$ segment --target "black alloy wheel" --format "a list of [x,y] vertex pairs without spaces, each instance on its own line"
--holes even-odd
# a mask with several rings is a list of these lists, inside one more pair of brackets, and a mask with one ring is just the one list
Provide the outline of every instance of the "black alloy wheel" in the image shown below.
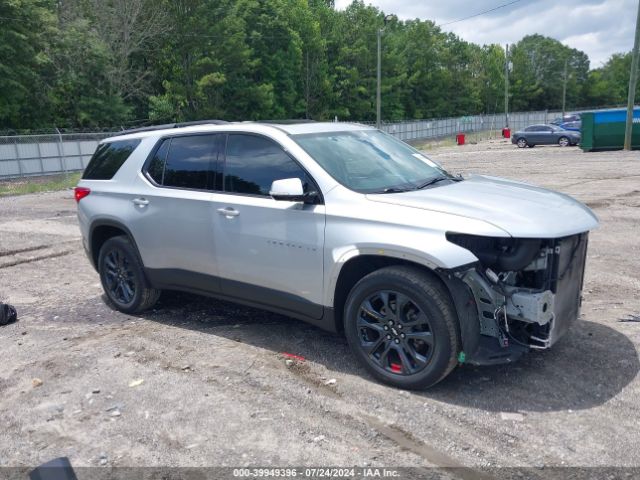
[[106,255],[104,259],[106,292],[113,301],[119,305],[125,306],[131,303],[135,297],[137,288],[137,283],[133,269],[130,261],[122,250],[117,248],[112,248]]
[[102,245],[98,259],[98,268],[103,288],[107,297],[117,310],[127,313],[141,312],[153,306],[159,298],[161,291],[150,286],[145,276],[143,265],[135,248],[126,236],[117,236],[109,239]]
[[419,267],[404,265],[383,267],[363,277],[351,290],[345,304],[344,315],[345,335],[355,356],[371,374],[381,381],[400,388],[424,389],[442,380],[455,368],[460,347],[460,339],[458,317],[449,292],[440,279],[433,273]]
[[435,341],[429,320],[419,306],[407,296],[399,292],[390,290],[383,290],[375,293],[362,302],[359,309],[357,322],[360,345],[362,349],[366,351],[370,359],[382,369],[394,374],[403,375],[415,374],[425,368],[431,358]]

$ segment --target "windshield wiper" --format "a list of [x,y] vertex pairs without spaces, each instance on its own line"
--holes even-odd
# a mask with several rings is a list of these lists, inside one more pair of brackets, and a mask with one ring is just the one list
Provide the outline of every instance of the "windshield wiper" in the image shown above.
[[450,177],[446,176],[442,176],[431,179],[424,183],[418,186],[398,187],[391,187],[385,188],[379,191],[371,192],[370,193],[378,194],[395,193],[401,193],[418,190],[422,189],[440,182],[446,180],[450,180],[454,182],[462,181],[463,180],[462,176]]
[[427,187],[435,184],[445,180],[451,180],[451,178],[442,176],[444,177],[437,177],[430,180],[416,187],[417,190],[423,189]]
[[389,187],[381,191],[375,192],[373,193],[400,193],[407,192],[413,190],[413,188],[407,188]]

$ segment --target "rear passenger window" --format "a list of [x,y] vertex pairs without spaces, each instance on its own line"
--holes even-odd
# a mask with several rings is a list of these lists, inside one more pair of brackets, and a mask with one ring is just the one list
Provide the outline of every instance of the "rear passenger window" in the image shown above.
[[157,184],[162,185],[164,178],[164,169],[166,158],[170,143],[170,138],[162,142],[161,146],[157,150],[154,156],[147,169],[147,173]]
[[176,137],[164,140],[153,156],[146,170],[148,176],[161,186],[203,190],[211,190],[215,188],[221,188],[221,180],[217,170],[218,158],[222,139],[222,135],[196,135]]
[[142,140],[138,139],[132,140],[126,140],[103,143],[99,145],[91,159],[83,174],[83,179],[92,180],[110,180],[120,168]]
[[283,151],[281,147],[272,141],[265,138],[253,135],[235,134],[230,134],[227,141],[225,168],[225,191],[244,194],[269,196],[270,187],[274,180],[293,178],[300,178],[307,192],[311,186],[305,171]]

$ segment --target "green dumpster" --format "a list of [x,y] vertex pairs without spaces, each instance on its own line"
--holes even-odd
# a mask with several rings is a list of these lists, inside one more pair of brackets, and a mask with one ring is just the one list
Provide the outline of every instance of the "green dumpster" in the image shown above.
[[[624,142],[626,119],[626,109],[618,109],[595,112],[587,112],[581,114],[581,141],[580,146],[583,151],[591,151],[618,150],[623,148]],[[635,108],[633,116],[633,122],[632,149],[640,149],[640,108]]]

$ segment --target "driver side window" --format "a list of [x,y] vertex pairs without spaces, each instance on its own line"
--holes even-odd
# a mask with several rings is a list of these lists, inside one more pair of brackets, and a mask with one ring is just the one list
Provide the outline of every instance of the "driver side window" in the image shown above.
[[224,171],[224,191],[229,192],[250,195],[268,196],[273,181],[290,178],[298,178],[302,181],[305,193],[315,189],[303,169],[276,143],[266,138],[260,136],[243,134],[229,134],[226,147],[226,157]]

